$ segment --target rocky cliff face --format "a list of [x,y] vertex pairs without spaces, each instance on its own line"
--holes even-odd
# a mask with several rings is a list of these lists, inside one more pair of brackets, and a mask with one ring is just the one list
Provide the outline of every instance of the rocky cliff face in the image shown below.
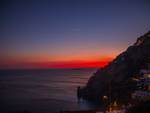
[[148,64],[150,61],[150,30],[149,32],[142,36],[137,39],[136,43],[131,46],[127,48],[127,50],[119,55],[110,63],[105,67],[101,69],[97,70],[97,71],[89,80],[86,86],[79,91],[79,95],[80,94],[82,98],[90,100],[98,101],[102,102],[104,94],[105,95],[107,95],[109,97],[111,91],[111,98],[115,100],[116,99],[125,100],[129,99],[130,95],[131,92],[134,91],[135,87],[136,86],[134,80],[133,82],[132,77],[137,76],[141,68],[142,69],[148,68]]

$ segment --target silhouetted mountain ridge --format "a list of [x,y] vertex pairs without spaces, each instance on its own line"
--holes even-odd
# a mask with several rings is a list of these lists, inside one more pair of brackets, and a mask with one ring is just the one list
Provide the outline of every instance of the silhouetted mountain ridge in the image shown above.
[[111,62],[106,66],[105,67],[98,70],[97,71],[89,80],[86,86],[79,91],[80,96],[85,99],[97,101],[101,101],[102,103],[102,97],[105,95],[109,96],[110,91],[112,92],[111,95],[113,100],[117,99],[123,101],[124,101],[128,100],[132,91],[134,91],[135,87],[136,87],[135,82],[131,78],[139,74],[140,69],[143,69],[148,68],[148,62],[150,62],[150,31],[138,38],[136,42],[131,46],[127,48],[127,50],[119,55]]

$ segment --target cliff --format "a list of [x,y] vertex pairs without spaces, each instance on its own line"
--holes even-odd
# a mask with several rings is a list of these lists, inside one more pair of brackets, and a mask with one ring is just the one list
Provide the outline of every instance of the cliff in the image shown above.
[[109,97],[111,92],[111,99],[114,100],[124,101],[124,102],[131,98],[130,97],[131,92],[133,92],[136,87],[136,85],[132,78],[133,77],[137,76],[139,73],[140,69],[143,69],[148,68],[148,65],[150,61],[150,31],[138,38],[136,42],[131,46],[127,48],[127,50],[119,55],[111,62],[106,66],[104,68],[98,69],[96,73],[94,73],[92,77],[89,80],[85,87],[79,90],[79,93],[81,97],[85,99],[90,100],[101,102],[103,102],[103,96],[105,95]]

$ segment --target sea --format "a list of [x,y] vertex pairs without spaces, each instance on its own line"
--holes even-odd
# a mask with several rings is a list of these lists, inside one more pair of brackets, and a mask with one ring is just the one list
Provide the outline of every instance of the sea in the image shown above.
[[96,107],[96,105],[92,103],[82,99],[79,101],[77,98],[77,87],[79,86],[84,87],[89,79],[97,69],[95,68],[85,68],[81,69],[42,69],[26,70],[28,69],[22,70],[0,70],[0,113],[13,113],[25,111],[28,111],[32,113],[54,113],[62,111],[71,110],[69,111],[80,110],[85,110],[92,109]]

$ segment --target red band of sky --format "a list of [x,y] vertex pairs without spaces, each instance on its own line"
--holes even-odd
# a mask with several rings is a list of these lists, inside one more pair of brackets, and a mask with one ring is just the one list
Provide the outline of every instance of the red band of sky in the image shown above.
[[110,60],[98,61],[76,61],[60,62],[9,62],[11,61],[7,62],[1,62],[0,67],[2,69],[26,69],[30,68],[28,69],[44,68],[91,68],[102,67],[108,64],[111,60],[109,59]]

